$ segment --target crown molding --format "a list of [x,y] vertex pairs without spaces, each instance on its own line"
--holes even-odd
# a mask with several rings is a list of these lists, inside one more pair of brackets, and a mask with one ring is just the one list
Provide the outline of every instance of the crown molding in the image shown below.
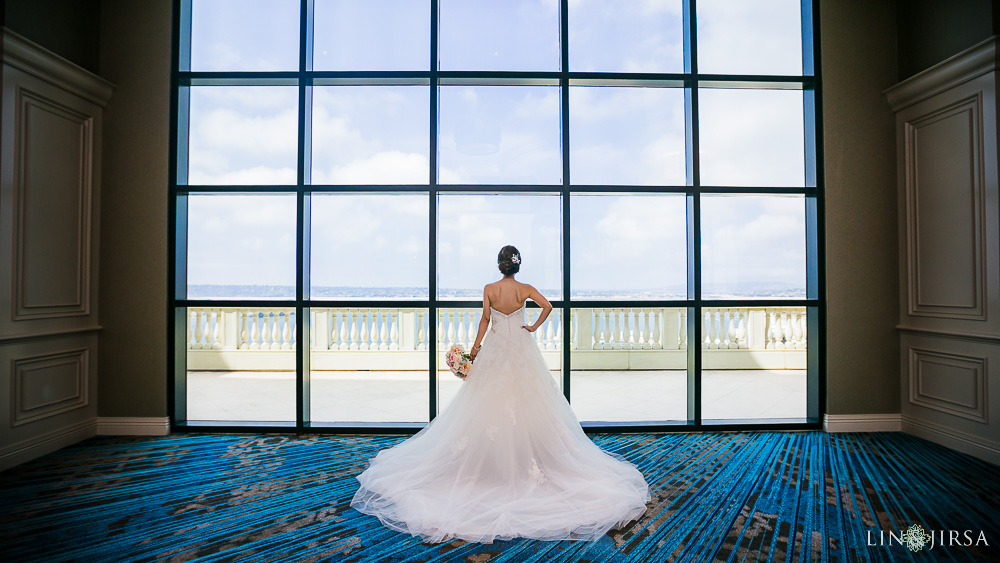
[[115,87],[113,84],[13,32],[6,28],[0,28],[3,35],[3,62],[75,94],[102,107],[106,105]]
[[937,64],[885,90],[884,93],[892,110],[896,112],[964,82],[993,71],[997,68],[996,49],[997,35],[988,39]]

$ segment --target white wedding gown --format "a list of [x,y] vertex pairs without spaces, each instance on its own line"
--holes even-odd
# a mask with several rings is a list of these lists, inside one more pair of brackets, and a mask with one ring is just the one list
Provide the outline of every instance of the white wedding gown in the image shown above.
[[650,497],[647,483],[634,465],[599,448],[587,437],[547,367],[531,333],[524,329],[524,306],[507,316],[491,308],[491,327],[470,372],[451,404],[420,432],[396,446],[379,452],[358,479],[361,485],[350,505],[358,511],[376,516],[385,526],[435,543],[455,538],[472,542],[491,543],[495,539],[517,538],[593,540],[641,515]]

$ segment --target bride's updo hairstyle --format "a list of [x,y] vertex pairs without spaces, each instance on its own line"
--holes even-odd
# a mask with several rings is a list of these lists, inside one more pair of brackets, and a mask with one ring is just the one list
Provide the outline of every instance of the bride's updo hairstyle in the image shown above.
[[511,245],[505,245],[500,251],[498,255],[498,267],[501,273],[505,276],[514,274],[518,272],[520,267],[521,256],[517,248]]

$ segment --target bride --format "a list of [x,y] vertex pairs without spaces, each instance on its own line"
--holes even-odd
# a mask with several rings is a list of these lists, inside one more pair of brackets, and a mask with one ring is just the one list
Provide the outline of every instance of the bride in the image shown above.
[[[471,353],[476,361],[451,404],[425,428],[404,442],[378,453],[358,479],[361,484],[350,505],[358,511],[376,516],[386,527],[419,537],[428,542],[442,542],[453,538],[484,543],[519,537],[547,540],[596,540],[613,528],[619,527],[641,516],[650,497],[646,481],[634,465],[599,448],[587,437],[551,375],[531,334],[541,326],[553,307],[534,287],[514,280],[522,259],[519,252],[509,244],[501,249],[497,263],[504,278],[484,287],[482,320]],[[529,298],[542,307],[541,315],[532,325],[525,325],[525,300]]]

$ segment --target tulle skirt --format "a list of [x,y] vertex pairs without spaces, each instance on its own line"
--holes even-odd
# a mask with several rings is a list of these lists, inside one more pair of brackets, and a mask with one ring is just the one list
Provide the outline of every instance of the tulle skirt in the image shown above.
[[547,540],[594,540],[642,515],[650,498],[647,483],[636,467],[617,455],[602,450],[587,437],[544,362],[530,334],[522,330],[505,339],[490,335],[455,399],[432,423],[399,445],[380,452],[358,478],[361,485],[350,505],[358,511],[376,516],[387,527],[419,537],[428,542],[442,542],[453,538],[482,543],[519,537]]

